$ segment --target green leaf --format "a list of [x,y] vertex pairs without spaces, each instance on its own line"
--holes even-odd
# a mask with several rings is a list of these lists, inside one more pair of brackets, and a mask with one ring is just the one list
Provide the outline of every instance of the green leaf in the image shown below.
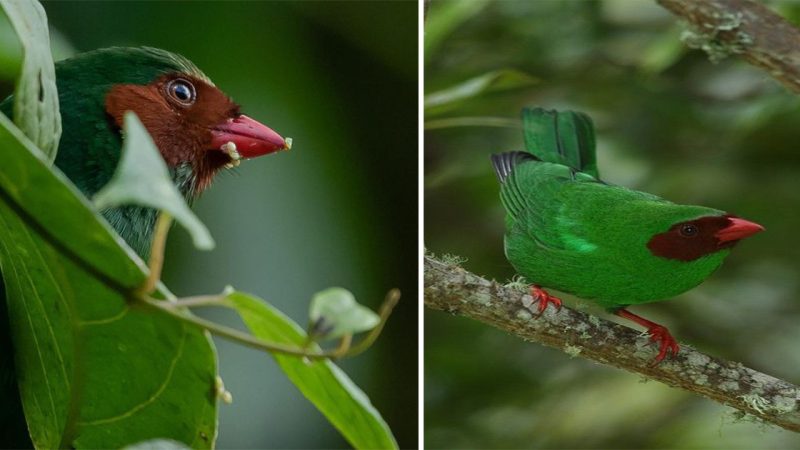
[[48,168],[46,157],[5,116],[0,114],[0,225],[0,264],[5,285],[21,398],[32,439],[37,448],[90,447],[115,448],[155,438],[173,439],[195,448],[212,448],[216,433],[216,397],[212,395],[216,373],[216,357],[208,335],[165,314],[132,306],[130,295],[145,279],[143,264],[102,218],[92,211],[89,203],[57,169]]
[[124,127],[125,133],[121,160],[111,180],[93,198],[96,209],[103,209],[128,204],[150,207],[169,212],[191,235],[195,246],[200,249],[208,250],[214,248],[214,242],[207,228],[188,207],[184,198],[175,187],[166,165],[158,149],[142,123],[132,111],[127,111],[124,118]]
[[[309,362],[297,357],[275,354],[274,358],[289,378],[298,388],[327,418],[356,449],[393,449],[398,447],[388,426],[363,392],[334,364],[328,360],[321,360]],[[257,337],[267,341],[301,346],[305,344],[307,337],[304,331],[290,319],[260,299],[241,292],[228,293],[227,300],[237,311],[251,332]],[[319,350],[315,343],[311,348]]]
[[0,8],[0,79],[11,84],[17,77],[21,70],[22,58],[22,49],[15,32],[4,12]]
[[446,1],[431,2],[431,10],[427,15],[425,26],[424,41],[424,55],[426,62],[435,57],[436,51],[446,37],[462,24],[479,13],[489,4],[489,0],[474,0],[462,1]]
[[425,116],[429,117],[440,114],[457,106],[460,102],[486,94],[501,91],[524,88],[538,83],[538,79],[521,71],[510,69],[504,69],[490,72],[480,76],[472,78],[449,88],[426,95],[424,100]]
[[313,296],[310,307],[310,319],[314,338],[331,339],[338,338],[346,334],[353,334],[372,329],[380,322],[379,316],[371,310],[357,303],[352,293],[344,288],[335,287],[319,292]]
[[51,54],[47,20],[43,7],[38,1],[32,0],[24,1],[0,0],[1,5],[21,41],[23,51],[22,70],[14,94],[13,116],[16,124],[47,156],[47,160],[52,164],[56,156],[61,130],[61,122],[55,76],[55,69]]

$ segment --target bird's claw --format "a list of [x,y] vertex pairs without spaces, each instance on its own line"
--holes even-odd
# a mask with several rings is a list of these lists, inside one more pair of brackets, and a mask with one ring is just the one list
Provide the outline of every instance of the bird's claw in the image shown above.
[[561,311],[562,303],[561,299],[551,295],[539,286],[535,285],[531,287],[531,296],[533,300],[529,305],[525,305],[527,308],[532,310],[531,307],[534,303],[538,303],[536,307],[536,317],[541,316],[544,312],[549,304],[553,304],[556,308],[557,311]]
[[658,354],[651,364],[651,367],[657,366],[667,355],[669,352],[673,358],[678,354],[680,348],[678,342],[672,337],[667,328],[659,325],[657,325],[648,329],[651,341],[658,343],[659,347],[659,352]]

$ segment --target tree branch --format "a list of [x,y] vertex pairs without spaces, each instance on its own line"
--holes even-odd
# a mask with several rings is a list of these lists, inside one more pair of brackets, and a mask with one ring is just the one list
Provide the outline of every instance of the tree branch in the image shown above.
[[566,307],[557,312],[549,307],[541,317],[536,318],[522,305],[522,299],[530,295],[473,274],[453,264],[446,263],[426,256],[424,262],[424,302],[427,307],[476,319],[524,339],[560,349],[573,356],[578,356],[640,374],[668,385],[698,394],[791,431],[800,432],[800,387],[746,367],[740,363],[728,361],[704,354],[684,345],[676,358],[665,360],[654,368],[650,364],[656,353],[656,347],[651,345],[647,337],[630,328]]
[[763,69],[795,93],[800,93],[800,30],[762,4],[749,0],[656,0],[660,5],[688,22],[692,28],[682,39],[691,47],[704,49],[713,61],[717,61],[731,54],[739,54],[748,62]]

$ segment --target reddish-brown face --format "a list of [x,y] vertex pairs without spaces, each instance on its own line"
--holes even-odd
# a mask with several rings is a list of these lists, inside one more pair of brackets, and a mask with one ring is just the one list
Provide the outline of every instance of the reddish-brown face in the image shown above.
[[676,224],[665,232],[654,235],[647,244],[648,249],[656,256],[684,261],[691,261],[723,249],[731,247],[742,239],[764,230],[762,226],[731,215],[711,216]]
[[264,125],[239,113],[239,107],[217,88],[198,78],[190,75],[174,73],[161,76],[148,85],[122,84],[114,86],[107,95],[105,101],[106,112],[112,117],[118,127],[122,126],[124,113],[129,110],[135,112],[150,133],[168,165],[174,167],[184,163],[191,163],[196,179],[195,188],[198,193],[208,186],[216,172],[233,161],[230,152],[220,148],[232,141],[241,156],[248,158],[263,155],[287,148],[287,144],[282,137]]

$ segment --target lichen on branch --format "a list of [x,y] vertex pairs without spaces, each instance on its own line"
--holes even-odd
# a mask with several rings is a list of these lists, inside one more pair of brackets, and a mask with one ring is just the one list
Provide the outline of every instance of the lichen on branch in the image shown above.
[[574,357],[580,357],[643,375],[650,379],[703,396],[788,430],[800,432],[800,387],[746,367],[738,362],[728,361],[702,353],[684,345],[677,357],[666,360],[654,367],[651,363],[657,352],[646,336],[630,328],[565,306],[559,311],[549,308],[538,318],[523,306],[523,301],[530,302],[529,294],[480,277],[450,262],[443,262],[427,255],[424,260],[424,302],[427,307],[475,319],[515,335],[527,341],[535,342],[559,349]]
[[750,0],[656,0],[659,4],[687,22],[690,27],[683,35],[683,41],[692,48],[699,48],[707,52],[711,61],[716,62],[732,54],[737,54],[750,63],[765,70],[774,78],[796,93],[800,93],[800,30],[764,5]]

